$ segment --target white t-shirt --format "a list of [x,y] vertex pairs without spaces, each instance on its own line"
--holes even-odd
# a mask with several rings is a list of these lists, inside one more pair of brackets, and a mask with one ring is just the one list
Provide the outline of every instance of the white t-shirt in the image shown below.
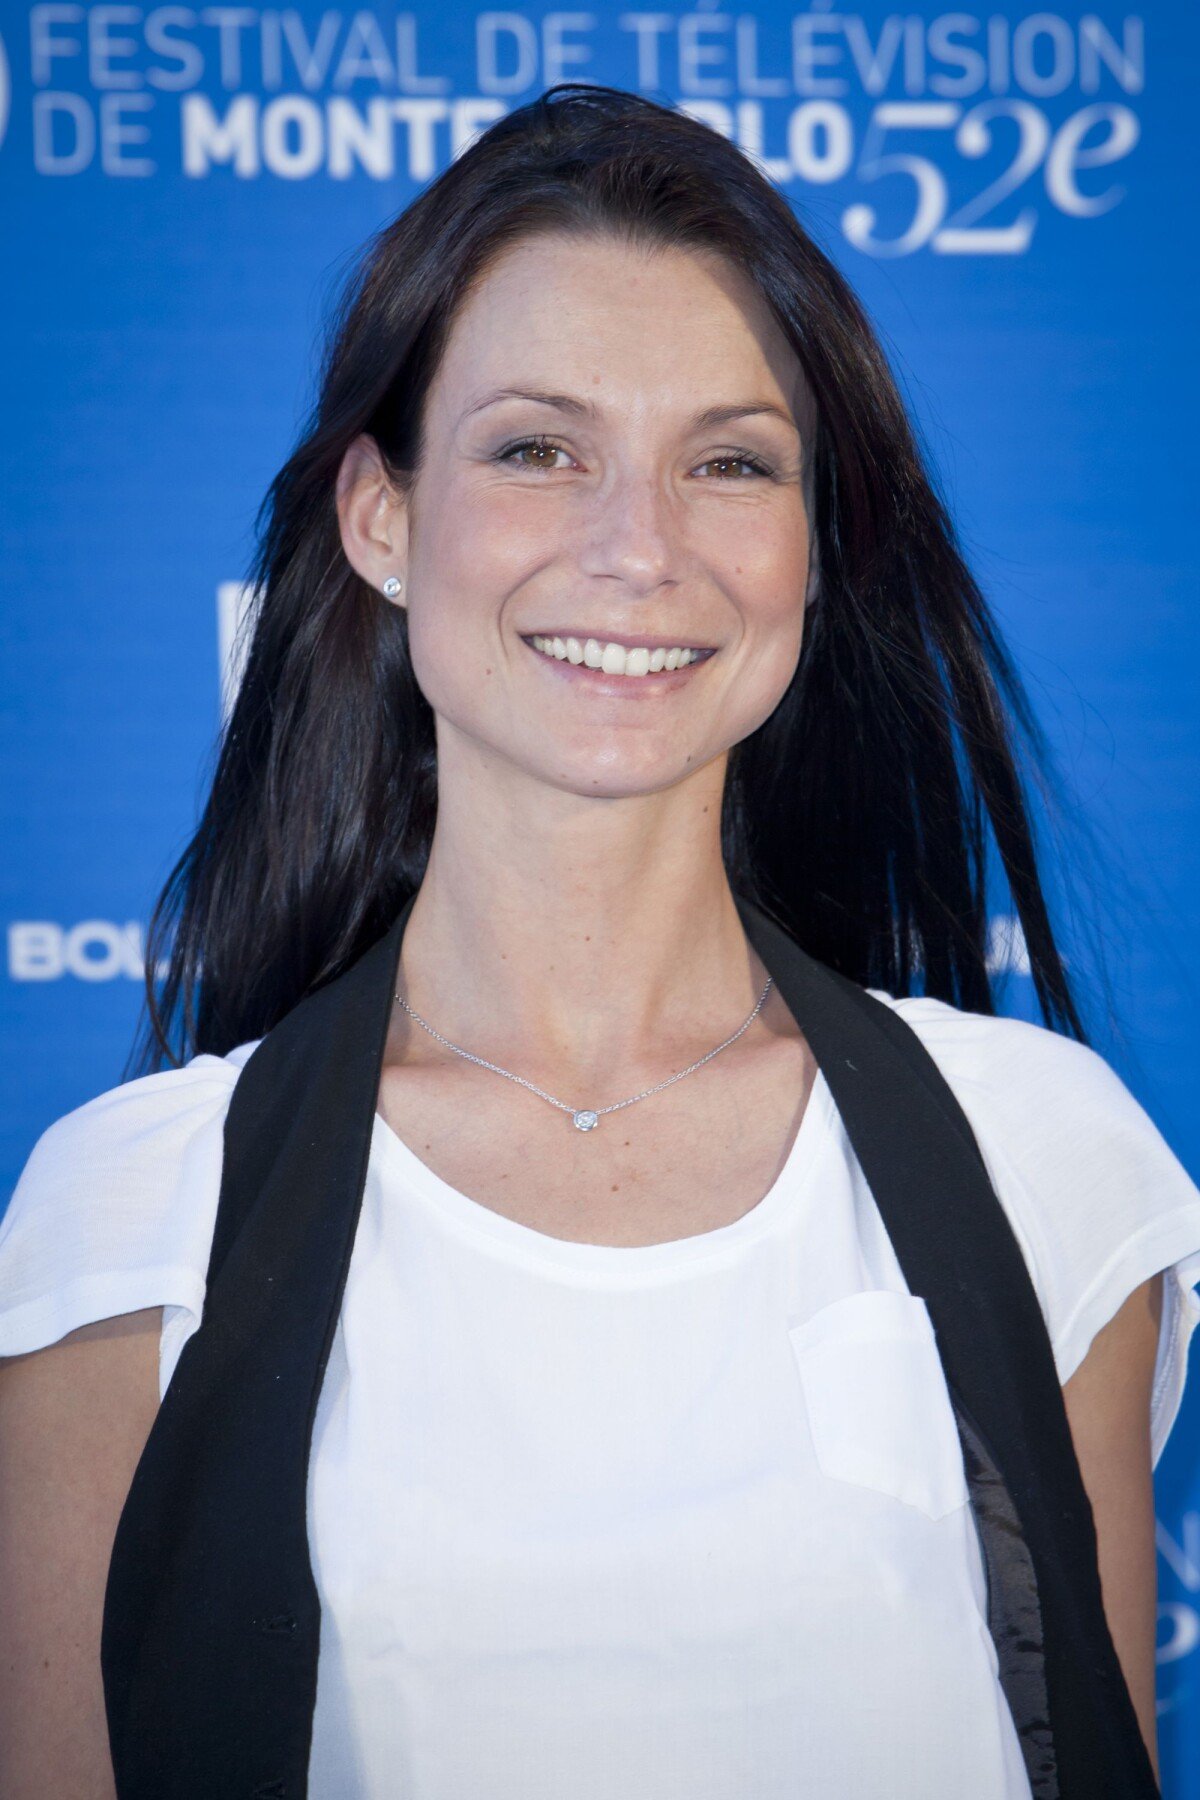
[[[322,1610],[310,1800],[744,1800],[849,1794],[857,1800],[1028,1800],[1029,1789],[985,1621],[985,1583],[954,1421],[925,1302],[910,1294],[823,1079],[819,1077],[787,1162],[767,1194],[734,1224],[673,1242],[620,1248],[562,1241],[500,1216],[445,1184],[376,1116],[364,1202],[338,1327],[317,1411],[308,1482],[309,1535]],[[963,1103],[1031,1271],[1064,1383],[1133,1287],[1169,1268],[1153,1398],[1152,1445],[1156,1463],[1180,1406],[1200,1277],[1200,1193],[1124,1085],[1098,1055],[1041,1027],[912,998],[890,1002],[919,1033]],[[56,1122],[38,1142],[0,1227],[0,1355],[33,1351],[92,1319],[162,1304],[161,1392],[200,1316],[220,1179],[224,1112],[251,1045],[119,1086]]]

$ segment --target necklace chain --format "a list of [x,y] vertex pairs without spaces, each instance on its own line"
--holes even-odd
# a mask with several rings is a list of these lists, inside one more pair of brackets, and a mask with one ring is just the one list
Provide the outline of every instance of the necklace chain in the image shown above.
[[774,978],[770,974],[755,1006],[745,1021],[730,1037],[685,1069],[625,1100],[599,1108],[575,1108],[555,1097],[526,1079],[468,1051],[448,1040],[418,1014],[397,990],[395,998],[408,1014],[438,1041],[457,1054],[472,1062],[518,1083],[559,1109],[571,1114],[574,1125],[583,1132],[594,1129],[602,1115],[622,1108],[650,1096],[693,1072],[730,1045],[748,1028],[760,1011]]

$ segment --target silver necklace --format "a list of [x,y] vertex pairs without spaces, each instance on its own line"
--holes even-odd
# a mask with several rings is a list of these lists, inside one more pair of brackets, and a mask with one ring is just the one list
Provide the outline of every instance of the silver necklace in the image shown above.
[[395,998],[410,1016],[443,1045],[470,1061],[517,1082],[561,1110],[571,1114],[574,1126],[581,1131],[591,1131],[597,1126],[602,1115],[620,1109],[657,1092],[694,1071],[731,1044],[748,1028],[762,1007],[774,978],[769,975],[757,1003],[743,1024],[729,1038],[685,1069],[650,1088],[625,1100],[605,1107],[577,1109],[554,1097],[524,1078],[479,1057],[452,1043],[421,1018],[397,990]]

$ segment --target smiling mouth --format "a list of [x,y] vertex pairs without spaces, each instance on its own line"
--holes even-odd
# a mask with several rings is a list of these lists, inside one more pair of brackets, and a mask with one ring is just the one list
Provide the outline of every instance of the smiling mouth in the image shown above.
[[617,640],[570,634],[536,634],[523,635],[523,639],[538,655],[566,666],[573,672],[638,680],[680,673],[716,654],[715,647],[683,645],[649,639]]

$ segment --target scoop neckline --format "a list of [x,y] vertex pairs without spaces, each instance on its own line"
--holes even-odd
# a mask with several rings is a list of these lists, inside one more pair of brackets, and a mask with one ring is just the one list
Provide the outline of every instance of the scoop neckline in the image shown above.
[[524,1261],[603,1273],[622,1274],[657,1270],[714,1259],[769,1230],[788,1207],[800,1174],[807,1170],[828,1134],[825,1128],[833,1110],[832,1095],[822,1071],[818,1068],[796,1135],[783,1164],[768,1190],[747,1212],[727,1224],[687,1236],[645,1245],[620,1246],[563,1239],[498,1213],[455,1188],[424,1163],[377,1110],[374,1115],[372,1152],[392,1167],[423,1200],[463,1230]]

